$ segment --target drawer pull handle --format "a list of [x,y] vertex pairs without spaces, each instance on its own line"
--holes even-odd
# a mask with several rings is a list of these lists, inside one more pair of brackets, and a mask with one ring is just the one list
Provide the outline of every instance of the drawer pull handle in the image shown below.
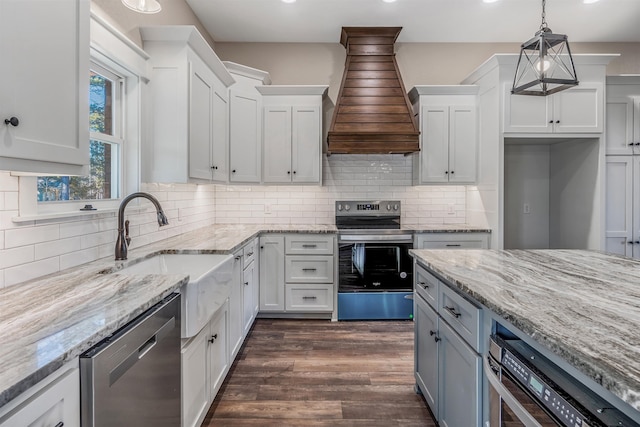
[[459,247],[462,245],[460,244],[446,244],[446,247]]
[[316,248],[317,246],[317,244],[303,244],[302,247],[305,248]]
[[428,290],[429,286],[426,282],[418,282],[418,285],[422,287],[422,288],[426,290],[427,288]]
[[456,318],[459,318],[461,315],[461,313],[455,311],[454,307],[444,306],[444,309],[448,311],[450,314]]
[[242,257],[242,255],[238,255],[233,258],[237,261],[241,259]]
[[315,268],[302,268],[302,271],[305,271],[314,272],[318,270]]
[[65,424],[61,421],[57,423],[54,427],[63,427],[64,425]]
[[250,257],[254,255],[254,252],[251,252],[247,254],[247,257]]
[[305,300],[314,300],[318,298],[315,296],[303,296],[302,299]]

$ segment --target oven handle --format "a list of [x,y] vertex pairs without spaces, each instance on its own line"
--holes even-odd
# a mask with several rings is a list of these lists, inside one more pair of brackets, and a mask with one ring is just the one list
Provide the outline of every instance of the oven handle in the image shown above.
[[411,234],[388,234],[390,235],[381,234],[379,235],[339,235],[339,242],[353,242],[357,243],[378,242],[384,241],[385,242],[410,243],[414,240]]
[[523,423],[525,427],[543,427],[536,420],[521,404],[501,382],[498,378],[497,375],[500,368],[497,366],[493,366],[489,360],[489,356],[483,358],[484,370],[486,374],[486,377],[490,384],[495,390],[500,397],[513,412],[519,420]]

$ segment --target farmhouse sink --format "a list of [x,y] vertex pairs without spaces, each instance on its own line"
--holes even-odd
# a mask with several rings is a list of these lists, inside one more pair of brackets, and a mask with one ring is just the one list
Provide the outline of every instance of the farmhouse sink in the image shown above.
[[233,265],[233,256],[225,254],[160,254],[111,272],[118,274],[134,275],[143,274],[189,274],[189,282],[181,287],[181,302],[182,306],[181,327],[182,338],[188,338],[197,334],[206,324],[219,307],[223,305],[230,294]]

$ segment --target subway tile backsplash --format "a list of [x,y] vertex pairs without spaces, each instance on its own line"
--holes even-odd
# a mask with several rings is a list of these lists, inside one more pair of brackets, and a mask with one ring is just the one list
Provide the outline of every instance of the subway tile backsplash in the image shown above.
[[[333,155],[323,160],[323,185],[211,185],[143,183],[139,190],[151,193],[160,201],[170,221],[170,225],[158,228],[155,210],[143,201],[138,209],[132,204],[128,206],[126,216],[131,221],[130,232],[133,248],[212,224],[252,223],[263,224],[334,224],[334,201],[339,200],[397,199],[402,201],[402,224],[413,226],[466,222],[466,188],[462,186],[411,186],[411,157],[399,155]],[[87,217],[14,223],[11,218],[18,216],[18,204],[19,178],[0,170],[0,288],[38,277],[101,258],[113,256],[117,223],[117,212],[106,212]]]
[[411,157],[400,155],[334,155],[323,158],[323,186],[298,185],[256,186],[216,185],[216,223],[334,224],[334,206],[336,200],[400,200],[402,204],[402,223],[409,226],[465,223],[466,186],[412,186],[412,172]]

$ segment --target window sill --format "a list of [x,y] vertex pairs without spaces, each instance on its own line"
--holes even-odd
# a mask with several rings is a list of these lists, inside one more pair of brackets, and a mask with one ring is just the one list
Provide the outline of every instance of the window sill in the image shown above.
[[[78,219],[97,218],[110,216],[114,216],[118,213],[118,208],[108,208],[106,209],[98,209],[90,211],[75,211],[28,215],[12,217],[11,220],[13,223],[20,224],[38,221],[52,221],[66,220],[70,221]],[[143,206],[127,206],[127,213],[144,211],[149,207]]]

